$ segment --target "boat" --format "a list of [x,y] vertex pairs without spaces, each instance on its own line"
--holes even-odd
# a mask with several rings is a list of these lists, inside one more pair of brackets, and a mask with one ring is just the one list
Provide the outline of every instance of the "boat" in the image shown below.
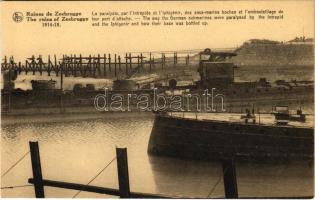
[[289,110],[288,106],[277,106],[276,105],[275,110],[273,113],[275,116],[276,122],[279,124],[288,124],[290,120],[291,121],[296,121],[305,122],[306,120],[306,115],[302,113],[302,110],[300,109],[299,108],[296,112],[296,114],[291,114],[289,111]]
[[57,81],[51,80],[32,80],[31,82],[32,86],[32,90],[53,90],[57,88],[55,88],[56,82]]

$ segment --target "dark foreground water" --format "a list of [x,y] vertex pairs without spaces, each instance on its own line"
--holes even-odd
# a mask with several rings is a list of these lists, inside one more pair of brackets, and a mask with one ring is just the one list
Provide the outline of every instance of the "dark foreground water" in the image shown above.
[[[19,119],[3,120],[1,135],[1,175],[25,153],[29,150],[28,141],[39,141],[43,175],[45,179],[73,182],[85,184],[101,170],[115,155],[115,147],[128,147],[128,155],[131,190],[141,192],[198,197],[224,197],[224,193],[222,177],[222,169],[219,162],[185,160],[170,158],[153,157],[147,155],[147,147],[154,117],[150,114],[110,114],[103,118],[85,120],[79,119],[79,116],[72,116],[70,122],[68,117],[56,117],[48,116],[26,117]],[[239,196],[244,197],[309,196],[313,195],[313,167],[305,163],[261,164],[263,163],[240,163],[236,165]],[[1,179],[1,187],[27,184],[27,179],[32,176],[30,159],[29,155],[9,173]],[[116,160],[94,181],[90,185],[118,188]],[[34,197],[33,187],[26,187],[22,188],[1,190],[1,197]],[[45,186],[46,197],[60,197],[71,198],[77,191],[71,190],[59,189]],[[93,193],[82,192],[76,197],[92,197],[96,198],[103,197],[112,197]]]

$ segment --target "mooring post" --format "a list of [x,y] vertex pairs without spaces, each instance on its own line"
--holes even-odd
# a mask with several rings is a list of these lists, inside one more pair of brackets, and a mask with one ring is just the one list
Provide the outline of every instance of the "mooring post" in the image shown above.
[[118,175],[119,186],[120,196],[122,198],[129,198],[130,196],[130,191],[129,178],[128,167],[127,152],[127,148],[116,148],[117,165]]
[[43,181],[42,175],[40,158],[38,142],[31,142],[30,140],[29,144],[30,148],[31,159],[33,175],[34,184],[35,194],[36,198],[45,198],[44,192]]
[[233,158],[229,159],[222,160],[223,174],[224,181],[225,197],[231,199],[239,198],[238,197],[237,182],[236,178],[236,174],[235,163]]

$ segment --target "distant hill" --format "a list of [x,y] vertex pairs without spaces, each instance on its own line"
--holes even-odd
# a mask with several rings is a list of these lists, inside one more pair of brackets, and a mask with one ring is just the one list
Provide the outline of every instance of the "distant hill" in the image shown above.
[[265,40],[253,39],[246,42],[240,47],[235,51],[238,55],[231,59],[235,64],[241,66],[279,66],[283,65],[306,66],[313,66],[314,64],[313,39],[309,38],[308,39],[302,38],[296,38],[287,42],[281,42],[269,40]]

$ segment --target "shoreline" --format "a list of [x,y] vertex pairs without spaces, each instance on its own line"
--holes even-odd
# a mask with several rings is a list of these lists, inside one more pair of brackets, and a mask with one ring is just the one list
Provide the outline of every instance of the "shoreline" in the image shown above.
[[145,117],[152,117],[152,120],[154,115],[152,112],[117,112],[113,111],[111,112],[91,112],[61,113],[53,113],[47,114],[43,113],[33,114],[35,113],[20,115],[22,114],[12,115],[1,115],[1,126],[12,125],[16,124],[39,123],[53,123],[68,122],[86,120],[108,119],[119,118],[140,117],[144,118]]

